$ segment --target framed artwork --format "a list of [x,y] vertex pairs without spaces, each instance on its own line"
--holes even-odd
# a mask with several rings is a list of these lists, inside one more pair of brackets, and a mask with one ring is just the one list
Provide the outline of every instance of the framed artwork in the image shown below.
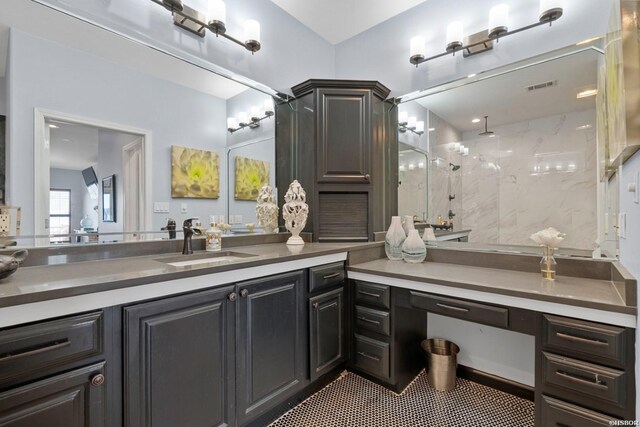
[[110,176],[102,179],[102,212],[103,222],[116,222],[116,178],[115,174]]
[[234,196],[236,200],[256,201],[258,197],[261,188],[265,185],[269,184],[269,162],[240,156],[236,156],[235,161],[235,183]]
[[172,165],[171,196],[174,198],[194,198],[215,199],[219,198],[219,156],[217,152],[182,147],[178,146],[172,146],[171,151]]

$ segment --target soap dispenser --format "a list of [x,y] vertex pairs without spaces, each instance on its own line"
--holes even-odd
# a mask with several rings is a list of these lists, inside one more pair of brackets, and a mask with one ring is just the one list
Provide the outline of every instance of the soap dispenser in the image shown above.
[[221,247],[222,231],[218,227],[215,216],[210,216],[210,228],[205,232],[206,238],[206,251],[211,252],[220,251]]

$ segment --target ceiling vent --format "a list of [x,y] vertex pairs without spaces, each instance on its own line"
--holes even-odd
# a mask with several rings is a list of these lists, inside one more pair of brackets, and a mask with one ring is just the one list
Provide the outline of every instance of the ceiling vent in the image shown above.
[[554,81],[550,81],[533,85],[527,87],[527,92],[531,92],[547,88],[554,86],[557,86],[557,80],[552,80]]

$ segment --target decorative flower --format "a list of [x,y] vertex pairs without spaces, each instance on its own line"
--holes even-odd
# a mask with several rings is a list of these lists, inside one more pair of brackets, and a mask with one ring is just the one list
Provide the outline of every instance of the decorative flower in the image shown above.
[[565,238],[566,234],[560,232],[552,227],[539,231],[531,235],[530,238],[536,243],[541,246],[546,246],[554,249],[558,248],[560,244]]

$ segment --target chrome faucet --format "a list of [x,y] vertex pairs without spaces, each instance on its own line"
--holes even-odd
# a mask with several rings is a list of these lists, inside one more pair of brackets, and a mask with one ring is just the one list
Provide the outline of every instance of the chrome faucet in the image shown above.
[[168,231],[169,235],[169,239],[175,239],[176,237],[176,223],[174,219],[170,218],[169,218],[166,226],[161,228],[162,231]]
[[183,224],[184,241],[182,255],[188,255],[193,254],[192,243],[192,237],[195,233],[195,235],[201,235],[202,231],[199,228],[193,227],[192,221],[196,220],[198,218],[191,218],[185,220]]

